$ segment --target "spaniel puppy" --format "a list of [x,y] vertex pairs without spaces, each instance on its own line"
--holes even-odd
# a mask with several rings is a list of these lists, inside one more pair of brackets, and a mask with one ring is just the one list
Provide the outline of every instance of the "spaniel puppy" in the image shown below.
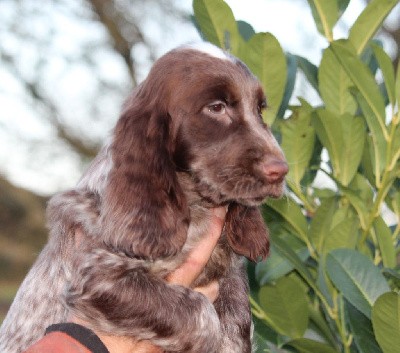
[[[266,106],[265,96],[258,80],[240,60],[209,44],[180,47],[166,54],[155,63],[146,80],[136,88],[126,104],[109,142],[102,150],[74,189],[54,196],[48,206],[49,241],[22,285],[0,331],[0,352],[5,353],[18,353],[40,338],[48,325],[67,320],[68,311],[88,322],[90,328],[109,334],[129,336],[136,340],[150,340],[167,352],[222,353],[251,352],[251,317],[248,299],[248,287],[242,257],[255,261],[267,257],[269,246],[267,230],[257,206],[267,197],[280,197],[284,188],[284,177],[288,170],[283,154],[269,128],[262,120],[261,113]],[[164,279],[179,266],[209,227],[210,208],[225,204],[228,208],[224,231],[207,265],[195,284],[200,287],[218,279],[220,285],[219,297],[213,305],[205,296],[188,288],[169,284]],[[79,239],[74,239],[77,227],[85,234]]]

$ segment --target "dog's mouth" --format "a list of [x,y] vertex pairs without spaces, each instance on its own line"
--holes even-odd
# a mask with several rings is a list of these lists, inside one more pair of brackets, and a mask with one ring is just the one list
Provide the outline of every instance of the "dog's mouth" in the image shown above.
[[283,179],[280,183],[271,185],[267,185],[266,187],[261,190],[256,190],[253,196],[251,192],[249,195],[240,195],[236,198],[236,202],[248,206],[258,206],[262,204],[266,199],[270,198],[277,199],[283,196],[285,188],[285,183]]

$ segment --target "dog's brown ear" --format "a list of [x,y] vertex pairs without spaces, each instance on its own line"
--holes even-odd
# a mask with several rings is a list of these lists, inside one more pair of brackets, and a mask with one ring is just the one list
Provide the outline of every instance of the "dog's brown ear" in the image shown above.
[[226,217],[225,226],[228,241],[233,250],[237,253],[246,257],[250,260],[255,262],[266,258],[269,252],[269,233],[260,211],[257,207],[247,207],[233,202],[229,207]]
[[150,93],[153,87],[146,87],[146,82],[128,102],[126,107],[116,126],[111,146],[113,165],[108,178],[101,209],[102,239],[107,246],[135,257],[152,259],[174,255],[180,250],[186,239],[189,220],[189,211],[183,191],[178,182],[174,165],[171,158],[171,143],[169,133],[170,122],[171,118],[161,103],[157,101],[157,92]]

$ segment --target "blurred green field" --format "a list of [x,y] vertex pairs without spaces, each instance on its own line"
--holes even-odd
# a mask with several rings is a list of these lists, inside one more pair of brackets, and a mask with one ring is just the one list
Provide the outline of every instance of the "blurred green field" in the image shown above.
[[0,322],[2,321],[11,303],[20,284],[45,243],[47,239],[47,231],[45,225],[45,210],[47,198],[35,194],[31,192],[14,186],[4,179],[0,177]]

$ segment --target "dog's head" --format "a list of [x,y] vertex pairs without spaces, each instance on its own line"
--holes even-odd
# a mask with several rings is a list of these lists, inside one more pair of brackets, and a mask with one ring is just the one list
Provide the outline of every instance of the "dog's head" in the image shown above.
[[[261,114],[267,103],[260,83],[242,62],[210,44],[204,44],[199,46],[185,46],[169,52],[155,63],[147,78],[136,90],[125,106],[123,113],[117,124],[112,145],[113,165],[106,190],[102,216],[109,233],[108,239],[113,245],[137,256],[154,257],[171,255],[180,249],[185,240],[189,218],[189,213],[184,193],[177,179],[177,171],[188,173],[194,182],[196,191],[214,205],[233,203],[251,208],[258,205],[267,197],[278,197],[283,193],[284,177],[288,170],[283,154],[269,128],[263,121]],[[252,258],[260,254],[265,256],[265,251],[252,251]],[[246,252],[235,247],[240,253]]]

